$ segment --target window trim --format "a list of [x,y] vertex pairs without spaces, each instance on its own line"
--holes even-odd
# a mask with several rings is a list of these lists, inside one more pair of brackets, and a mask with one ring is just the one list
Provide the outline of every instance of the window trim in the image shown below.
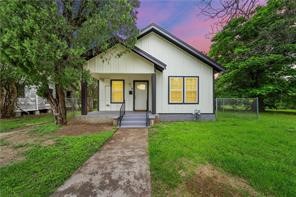
[[[200,87],[199,82],[199,76],[168,76],[168,104],[176,105],[185,104],[199,104],[199,91]],[[173,78],[171,77],[176,77],[183,78],[183,102],[178,103],[174,103],[170,102],[170,78]],[[189,77],[193,78],[197,78],[197,102],[190,102],[192,103],[185,102],[185,91],[186,93],[185,88],[186,88],[185,85],[185,78],[191,78]]]
[[[183,104],[184,102],[184,77],[182,76],[169,76],[168,79],[168,103],[171,104]],[[170,78],[182,78],[182,102],[176,103],[178,102],[171,102],[170,99],[170,93],[171,95],[170,91],[171,93],[170,89],[171,85]]]
[[[121,103],[125,102],[125,80],[121,79],[111,79],[110,82],[110,103],[113,104],[123,104]],[[123,102],[113,102],[112,97],[112,82],[115,81],[122,81],[123,83]]]

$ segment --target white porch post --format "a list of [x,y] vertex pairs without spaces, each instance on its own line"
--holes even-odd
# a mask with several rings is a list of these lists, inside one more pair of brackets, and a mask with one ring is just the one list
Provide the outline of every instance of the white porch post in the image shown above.
[[100,111],[100,105],[99,107],[100,103],[99,104],[100,101],[100,86],[99,88],[100,84],[100,82],[101,81],[97,80],[97,111]]
[[154,71],[155,72],[151,75],[151,79],[152,87],[151,85],[152,89],[152,114],[156,114],[156,71]]

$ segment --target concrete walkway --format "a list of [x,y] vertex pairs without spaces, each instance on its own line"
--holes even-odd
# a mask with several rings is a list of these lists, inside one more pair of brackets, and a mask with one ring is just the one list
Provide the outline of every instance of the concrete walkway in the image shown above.
[[148,131],[145,127],[138,129],[119,129],[114,135],[111,140],[104,145],[101,150],[94,155],[63,184],[52,196],[56,197],[60,196],[75,197],[81,196],[85,197],[92,196],[116,196],[120,197],[129,196],[139,196],[143,197],[151,195],[150,175],[147,151],[147,145]]

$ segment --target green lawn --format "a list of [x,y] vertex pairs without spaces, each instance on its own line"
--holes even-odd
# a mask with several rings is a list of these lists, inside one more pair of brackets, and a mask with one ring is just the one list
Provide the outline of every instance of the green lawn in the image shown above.
[[267,109],[266,111],[274,113],[279,113],[288,114],[292,114],[296,115],[296,109]]
[[109,131],[96,134],[71,137],[59,137],[55,139],[55,144],[49,146],[39,145],[35,145],[28,150],[25,155],[25,160],[0,168],[0,196],[47,196],[53,192],[79,167],[93,154],[99,149],[106,140],[112,136],[112,132]]
[[47,115],[32,116],[24,117],[9,119],[0,119],[0,133],[2,132],[6,132],[12,129],[28,126],[34,125],[35,124],[39,124],[49,122],[53,122],[53,116],[50,114],[45,114]]
[[219,116],[219,120],[212,122],[186,122],[164,123],[159,124],[150,129],[149,134],[149,149],[153,194],[157,196],[163,196],[165,192],[174,190],[186,182],[190,175],[186,176],[180,174],[180,171],[191,173],[199,166],[206,164],[210,164],[234,176],[238,176],[248,181],[253,188],[263,195],[286,196],[294,196],[296,193],[296,116],[283,114],[266,113],[260,115],[260,118],[227,117]]
[[[3,132],[8,132],[12,130],[13,129],[29,126],[32,126],[44,123],[52,123],[51,127],[54,127],[54,119],[52,114],[46,114],[42,115],[33,115],[16,118],[8,119],[0,119],[0,133]],[[68,112],[67,115],[68,121],[80,113],[81,112],[75,111],[73,112]]]

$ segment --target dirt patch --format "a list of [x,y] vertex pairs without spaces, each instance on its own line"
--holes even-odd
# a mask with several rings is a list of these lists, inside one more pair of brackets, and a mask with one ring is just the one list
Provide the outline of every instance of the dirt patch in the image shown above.
[[7,146],[1,146],[0,149],[0,166],[2,166],[10,164],[11,162],[20,161],[24,159],[23,153],[25,152],[26,148],[18,148],[18,149]]
[[6,132],[0,133],[0,139],[6,138],[7,137],[12,136],[16,134],[21,132],[25,132],[29,131],[34,127],[32,126],[24,126],[24,127],[13,129],[8,132]]
[[42,142],[42,145],[45,146],[50,146],[55,144],[55,141],[51,139],[47,140],[46,140]]
[[201,196],[238,196],[236,197],[245,196],[258,196],[259,194],[244,180],[240,178],[231,176],[221,171],[210,165],[205,165],[197,169],[196,173],[191,179],[186,182],[187,189],[191,194]]
[[48,139],[48,136],[45,136],[35,135],[31,132],[34,127],[27,127],[23,128],[20,128],[15,130],[11,132],[3,133],[3,135],[0,135],[0,139],[4,145],[0,146],[0,166],[9,165],[7,164],[25,159],[24,154],[24,153],[31,145],[36,144],[41,144],[45,146],[47,146],[51,145],[55,143],[54,140]]
[[104,131],[112,130],[113,128],[112,124],[104,124],[100,123],[96,124],[88,123],[84,123],[77,121],[76,121],[71,122],[67,125],[62,128],[57,132],[55,133],[58,135],[63,135],[72,136],[86,134],[96,133]]
[[4,139],[10,143],[13,144],[17,145],[18,144],[32,144],[35,140],[35,138],[31,136],[26,132],[17,132],[12,135],[6,136]]

